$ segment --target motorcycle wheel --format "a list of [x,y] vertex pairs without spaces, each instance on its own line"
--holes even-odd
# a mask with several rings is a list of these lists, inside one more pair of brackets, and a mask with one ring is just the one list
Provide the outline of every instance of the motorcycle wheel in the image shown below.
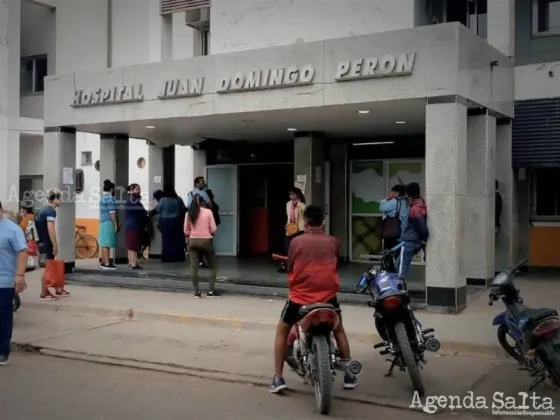
[[16,293],[14,296],[13,301],[13,312],[15,312],[20,308],[21,304],[21,299],[19,295],[19,294]]
[[319,412],[323,415],[328,415],[331,409],[332,393],[332,387],[333,381],[331,368],[330,351],[326,336],[315,336],[313,338],[312,351],[314,356],[316,367],[315,374],[313,377],[313,382],[315,391],[316,405]]
[[414,354],[412,350],[405,326],[402,322],[395,324],[394,329],[395,335],[400,349],[401,355],[403,359],[410,377],[414,390],[417,391],[419,396],[423,397],[425,393],[425,389],[423,383],[420,370]]
[[505,350],[507,354],[519,363],[522,364],[524,363],[524,359],[518,350],[517,346],[513,346],[508,342],[507,337],[511,337],[509,330],[506,325],[499,325],[497,332],[497,338],[500,345]]

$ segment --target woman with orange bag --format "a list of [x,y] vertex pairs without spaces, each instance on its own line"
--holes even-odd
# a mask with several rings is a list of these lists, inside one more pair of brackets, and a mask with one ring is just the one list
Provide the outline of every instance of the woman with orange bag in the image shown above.
[[[290,243],[293,238],[304,233],[304,219],[303,214],[306,206],[303,192],[299,188],[293,187],[288,190],[290,200],[286,203],[287,220],[285,228],[285,233],[286,237],[285,242],[285,255],[287,255]],[[287,270],[283,261],[278,271],[283,273]]]

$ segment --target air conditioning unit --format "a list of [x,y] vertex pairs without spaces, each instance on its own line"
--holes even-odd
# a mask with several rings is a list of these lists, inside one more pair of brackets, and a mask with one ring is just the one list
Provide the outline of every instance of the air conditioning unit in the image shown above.
[[186,19],[186,25],[195,29],[200,30],[207,30],[210,26],[210,7],[203,7],[191,10],[185,11]]

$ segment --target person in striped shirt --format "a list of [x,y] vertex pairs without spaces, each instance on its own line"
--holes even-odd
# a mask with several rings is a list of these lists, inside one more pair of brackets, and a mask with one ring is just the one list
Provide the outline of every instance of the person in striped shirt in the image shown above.
[[[337,310],[341,310],[337,299],[340,283],[337,270],[340,246],[339,240],[334,237],[324,233],[324,224],[325,220],[323,210],[317,206],[310,205],[304,209],[304,219],[305,233],[293,239],[289,246],[286,267],[288,275],[288,283],[289,295],[277,327],[274,352],[275,368],[275,373],[269,392],[278,393],[288,388],[282,375],[286,350],[286,344],[290,329],[297,322],[299,309],[306,304],[323,303],[331,303]],[[341,321],[334,333],[342,359],[351,359],[349,343]],[[344,389],[354,389],[357,385],[357,377],[347,374],[344,378]]]

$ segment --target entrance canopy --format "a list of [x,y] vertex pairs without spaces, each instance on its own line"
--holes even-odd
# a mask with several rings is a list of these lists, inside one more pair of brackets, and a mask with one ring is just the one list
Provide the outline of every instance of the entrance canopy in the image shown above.
[[[85,131],[100,133],[120,133],[153,141],[158,144],[189,144],[207,136],[233,140],[289,137],[288,129],[324,131],[333,136],[369,136],[379,134],[410,134],[424,131],[424,105],[426,100],[457,95],[502,115],[511,116],[513,105],[513,73],[511,60],[459,24],[452,23],[257,50],[53,76],[46,79],[45,100],[45,127],[70,126]],[[395,121],[408,121],[397,129]],[[367,110],[370,114],[357,114]]]

